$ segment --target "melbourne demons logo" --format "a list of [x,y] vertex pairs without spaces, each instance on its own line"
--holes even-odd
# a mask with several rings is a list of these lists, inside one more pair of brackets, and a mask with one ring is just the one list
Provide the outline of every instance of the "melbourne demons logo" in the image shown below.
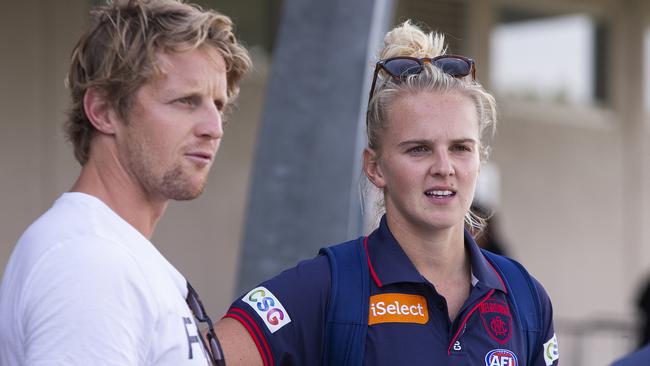
[[479,313],[484,326],[491,338],[492,338],[500,344],[504,344],[512,337],[512,317],[508,305],[502,301],[494,300],[489,300],[479,305]]

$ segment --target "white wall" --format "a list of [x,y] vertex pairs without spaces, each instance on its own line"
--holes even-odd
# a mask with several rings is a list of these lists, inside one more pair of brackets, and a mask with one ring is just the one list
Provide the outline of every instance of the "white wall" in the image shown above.
[[67,65],[67,57],[73,46],[74,36],[83,24],[85,0],[68,1],[67,7],[57,6],[58,2],[23,1],[4,4],[0,19],[0,43],[2,59],[0,67],[0,124],[2,132],[0,136],[0,201],[2,205],[0,212],[0,265],[4,265],[15,242],[26,226],[48,207],[57,195],[70,186],[79,168],[72,157],[70,148],[64,144],[61,126],[67,104],[67,96],[63,83]]
[[621,255],[623,232],[622,214],[625,208],[625,198],[620,178],[624,176],[622,163],[621,133],[614,123],[610,126],[593,126],[569,124],[561,121],[555,123],[511,113],[505,105],[494,151],[494,160],[500,168],[502,185],[501,190],[502,203],[499,212],[512,254],[523,262],[545,286],[554,300],[555,313],[558,318],[587,319],[601,316],[630,317],[628,302],[629,286],[625,286],[625,264]]

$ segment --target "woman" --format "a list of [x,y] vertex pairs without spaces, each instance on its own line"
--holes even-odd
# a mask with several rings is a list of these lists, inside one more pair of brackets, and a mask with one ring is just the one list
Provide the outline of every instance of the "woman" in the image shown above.
[[[557,342],[553,332],[551,304],[543,288],[525,273],[501,257],[482,253],[464,226],[475,223],[469,212],[482,159],[486,158],[487,147],[482,138],[494,125],[495,101],[475,80],[474,61],[462,56],[444,55],[444,39],[441,35],[427,34],[407,22],[388,33],[375,71],[369,99],[367,123],[368,145],[363,154],[363,169],[370,182],[383,192],[385,211],[378,228],[370,235],[324,251],[324,255],[303,262],[252,290],[235,302],[217,327],[228,364],[285,365],[351,364],[380,365],[554,365],[558,363]],[[521,280],[531,285],[523,291],[515,284]],[[359,272],[350,277],[348,271]]]

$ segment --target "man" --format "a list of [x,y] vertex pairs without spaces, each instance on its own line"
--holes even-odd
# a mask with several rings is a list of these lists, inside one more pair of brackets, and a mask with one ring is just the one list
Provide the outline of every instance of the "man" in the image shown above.
[[204,365],[215,361],[199,335],[193,313],[203,322],[206,318],[193,291],[184,278],[156,249],[149,240],[170,199],[185,200],[196,198],[202,191],[223,134],[222,114],[237,94],[240,77],[250,68],[250,57],[233,35],[231,19],[223,15],[171,0],[132,0],[111,2],[93,9],[91,24],[74,49],[67,84],[71,91],[73,104],[65,130],[83,169],[70,191],[63,194],[48,211],[29,227],[18,242],[8,263],[0,289],[0,365]]

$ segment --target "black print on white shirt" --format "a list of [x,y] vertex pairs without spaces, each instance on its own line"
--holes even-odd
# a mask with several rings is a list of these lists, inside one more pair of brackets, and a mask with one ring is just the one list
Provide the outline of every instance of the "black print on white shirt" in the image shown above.
[[188,359],[193,359],[193,343],[197,343],[202,350],[203,350],[198,334],[196,335],[190,335],[188,328],[188,326],[192,326],[193,329],[196,329],[195,325],[191,318],[185,317],[183,317],[183,321],[185,325],[185,329],[187,338],[188,340],[188,346],[189,350]]

